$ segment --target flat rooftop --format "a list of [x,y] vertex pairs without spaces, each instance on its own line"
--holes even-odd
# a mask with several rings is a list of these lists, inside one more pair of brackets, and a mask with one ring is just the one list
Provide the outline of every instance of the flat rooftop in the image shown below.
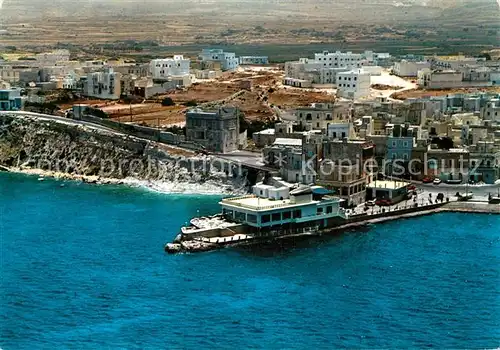
[[278,200],[270,200],[266,198],[261,198],[251,195],[253,196],[247,196],[232,198],[224,199],[219,203],[222,205],[226,205],[233,206],[256,211],[263,211],[281,208],[290,207],[290,208],[303,206],[306,204],[320,203],[317,201],[310,201],[312,202],[294,204],[290,203],[290,199]]
[[298,146],[298,147],[302,146],[302,139],[283,138],[276,138],[274,145],[294,146]]
[[368,188],[385,189],[401,189],[399,188],[407,187],[411,183],[399,181],[394,181],[380,180],[382,181],[377,180],[367,185]]

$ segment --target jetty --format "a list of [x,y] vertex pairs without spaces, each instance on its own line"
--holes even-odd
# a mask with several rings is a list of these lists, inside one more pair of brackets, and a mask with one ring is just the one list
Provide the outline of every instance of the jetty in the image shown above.
[[360,215],[349,216],[337,226],[322,228],[315,226],[292,229],[274,230],[249,234],[239,234],[230,236],[218,237],[197,237],[190,240],[183,240],[179,237],[172,243],[165,244],[165,251],[170,254],[204,252],[232,247],[265,244],[276,242],[283,240],[291,240],[299,238],[316,237],[336,234],[344,232],[363,228],[369,225],[391,221],[411,218],[447,212],[468,213],[478,213],[494,215],[500,215],[500,204],[490,204],[486,202],[472,202],[448,201],[448,202],[420,205],[402,206],[394,210],[379,210]]

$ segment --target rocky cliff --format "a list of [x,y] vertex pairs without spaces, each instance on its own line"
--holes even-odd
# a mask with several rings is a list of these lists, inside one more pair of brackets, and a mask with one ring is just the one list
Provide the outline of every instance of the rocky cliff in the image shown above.
[[197,186],[201,184],[209,184],[223,191],[239,191],[245,186],[245,176],[243,171],[239,172],[225,164],[208,157],[199,157],[194,155],[189,157],[174,155],[163,145],[110,132],[95,129],[90,127],[42,120],[27,117],[0,115],[0,165],[10,168],[22,169],[26,168],[74,175],[95,176],[111,179],[123,179],[127,178],[150,181],[156,184],[167,182]]

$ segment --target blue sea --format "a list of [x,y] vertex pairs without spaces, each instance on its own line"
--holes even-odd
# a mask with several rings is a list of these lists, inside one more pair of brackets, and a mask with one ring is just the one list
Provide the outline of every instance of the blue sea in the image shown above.
[[180,226],[194,216],[218,212],[217,196],[167,195],[123,187],[85,185],[75,182],[37,181],[36,177],[0,173],[0,277],[0,345],[1,349],[234,349],[257,348],[273,349],[392,348],[498,348],[500,344],[500,215],[442,214],[375,225],[366,230],[346,233],[334,237],[265,249],[236,249],[189,255],[166,255],[162,245],[174,238]]

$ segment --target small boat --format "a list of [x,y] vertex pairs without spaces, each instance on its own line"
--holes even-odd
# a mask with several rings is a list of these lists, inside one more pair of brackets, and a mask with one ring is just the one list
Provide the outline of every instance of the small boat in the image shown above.
[[43,181],[46,179],[44,177],[40,177],[39,176],[38,181]]

